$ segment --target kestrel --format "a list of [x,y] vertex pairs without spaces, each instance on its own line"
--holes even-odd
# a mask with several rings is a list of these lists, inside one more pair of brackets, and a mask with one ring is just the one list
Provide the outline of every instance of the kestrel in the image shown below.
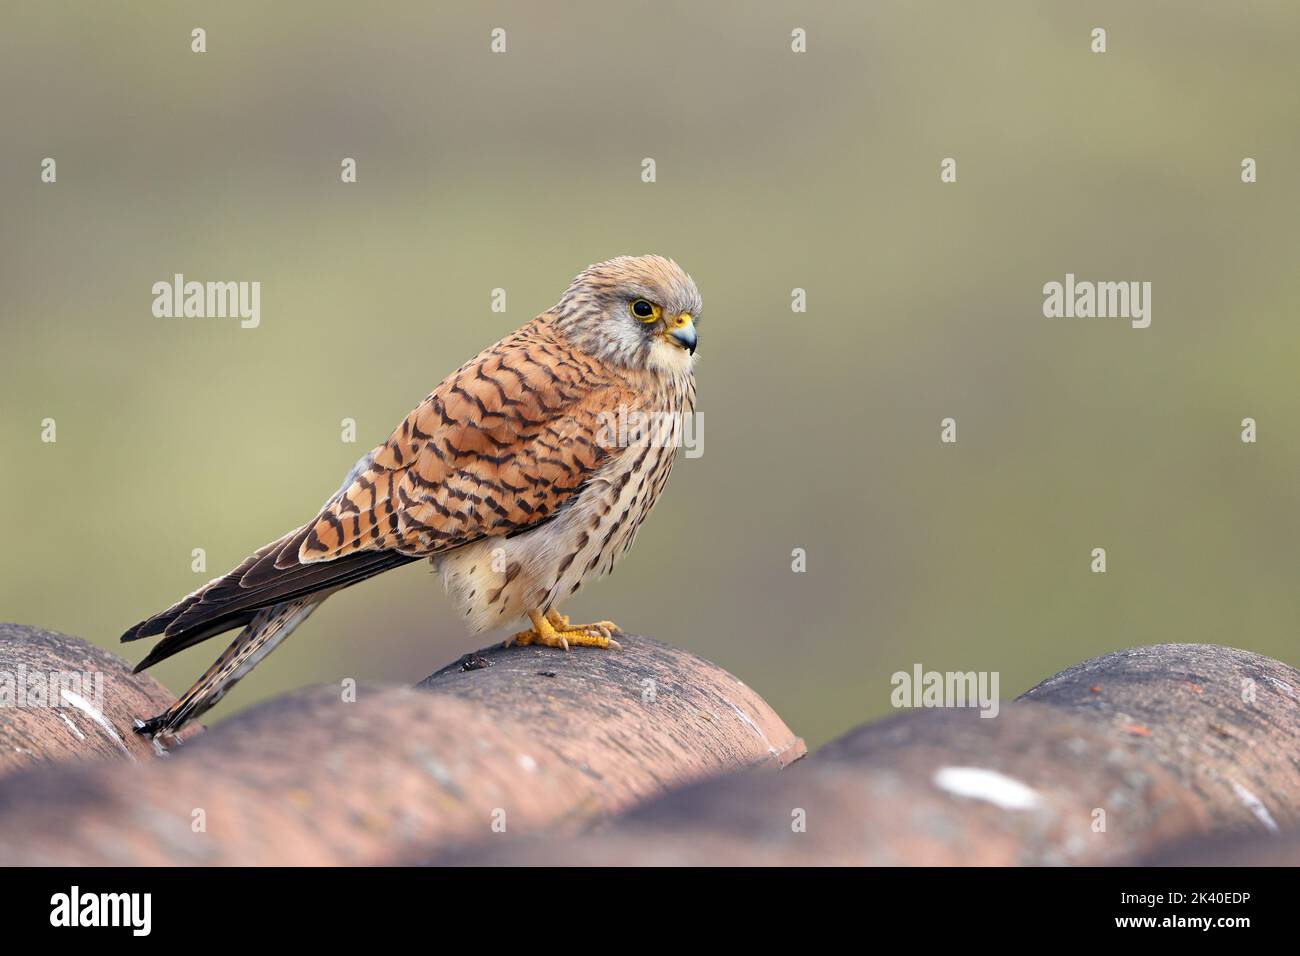
[[362,457],[313,519],[247,557],[240,565],[123,634],[123,642],[162,634],[135,672],[220,633],[243,628],[218,659],[172,707],[135,728],[148,735],[169,734],[208,709],[334,592],[390,569],[424,558],[431,559],[467,626],[475,633],[526,620],[532,625],[506,643],[617,648],[613,622],[573,625],[556,607],[592,577],[607,574],[626,551],[669,478],[682,417],[694,411],[696,328],[703,304],[695,283],[674,261],[657,256],[621,257],[591,266],[574,279],[555,306],[485,350],[448,377],[403,420],[388,440]]

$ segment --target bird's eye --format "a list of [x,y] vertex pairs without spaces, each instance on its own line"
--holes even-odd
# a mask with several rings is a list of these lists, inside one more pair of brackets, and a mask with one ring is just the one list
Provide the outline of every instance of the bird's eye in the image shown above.
[[644,299],[639,298],[632,301],[630,308],[632,314],[639,320],[646,323],[657,321],[661,314],[660,307]]

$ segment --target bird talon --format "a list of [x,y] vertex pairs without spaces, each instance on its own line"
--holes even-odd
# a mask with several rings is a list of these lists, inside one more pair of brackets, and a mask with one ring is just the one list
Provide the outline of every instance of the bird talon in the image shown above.
[[614,640],[611,634],[623,632],[618,626],[609,620],[586,625],[572,625],[568,617],[553,609],[545,614],[535,611],[529,611],[528,616],[533,625],[531,629],[519,632],[506,641],[506,646],[517,644],[524,646],[536,643],[546,646],[562,648],[567,651],[576,646],[594,647],[601,649],[622,649],[621,644]]

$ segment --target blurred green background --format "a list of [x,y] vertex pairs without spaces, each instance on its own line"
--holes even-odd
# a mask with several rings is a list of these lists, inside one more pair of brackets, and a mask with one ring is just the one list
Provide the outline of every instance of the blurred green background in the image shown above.
[[[1300,306],[1300,94],[1296,3],[816,3],[102,4],[4,5],[0,45],[0,444],[1,616],[115,644],[120,632],[311,516],[356,459],[462,361],[552,304],[576,271],[610,255],[661,252],[691,270],[706,298],[698,369],[705,455],[682,463],[627,561],[565,608],[581,620],[604,617],[700,652],[756,687],[812,746],[887,710],[894,670],[998,670],[1006,697],[1067,665],[1124,646],[1165,641],[1221,641],[1297,662]],[[421,562],[337,595],[212,713],[217,718],[290,687],[351,677],[412,681],[487,641],[464,634],[437,580]],[[1044,319],[1041,286],[1070,272],[1082,279],[1152,281],[1153,325]],[[178,271],[190,279],[261,281],[261,328],[241,331],[236,320],[153,318],[151,285]],[[216,640],[158,666],[157,677],[181,692],[221,650]],[[958,419],[958,444],[939,443],[942,417]],[[1089,572],[1091,548],[1108,549],[1109,573]],[[1259,420],[1259,444],[1239,441],[1244,416]],[[356,157],[359,182],[340,183],[341,158]],[[1108,30],[1107,54],[1089,52],[1093,26]],[[1239,181],[1244,156],[1259,161],[1259,183]],[[508,53],[489,53],[489,32],[506,28]],[[57,159],[58,184],[39,182],[43,157]],[[358,444],[340,441],[341,418],[358,420]],[[939,162],[957,159],[958,183],[940,183]],[[492,288],[508,290],[508,313],[489,311]],[[791,314],[792,288],[807,289],[808,313]],[[208,53],[189,52],[194,26],[206,28]],[[792,28],[807,29],[808,53],[790,52]],[[641,183],[641,158],[656,158],[658,182]],[[40,442],[43,418],[57,419],[58,443]],[[791,549],[807,549],[807,573],[791,573]],[[207,549],[208,574],[190,571],[194,547]]]

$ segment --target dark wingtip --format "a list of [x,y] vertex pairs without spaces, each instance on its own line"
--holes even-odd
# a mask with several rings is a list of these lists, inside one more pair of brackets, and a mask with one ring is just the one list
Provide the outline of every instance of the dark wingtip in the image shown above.
[[151,636],[162,632],[171,618],[170,612],[165,612],[144,620],[126,630],[121,636],[120,641],[125,643]]
[[154,646],[145,657],[135,664],[132,670],[132,674],[137,674],[145,670],[169,655],[168,653],[158,653],[164,649],[164,644],[161,643]]

